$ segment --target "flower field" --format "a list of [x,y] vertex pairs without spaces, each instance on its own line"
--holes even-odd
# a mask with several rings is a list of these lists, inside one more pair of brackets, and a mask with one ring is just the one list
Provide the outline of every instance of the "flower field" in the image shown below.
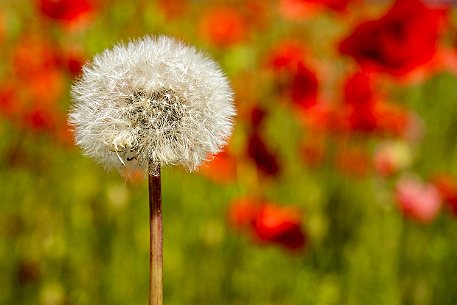
[[457,68],[457,12],[451,0],[238,0],[216,1],[178,0],[135,1],[121,0],[4,0],[0,5],[0,237],[0,305],[39,305],[148,304],[149,236],[147,180],[143,171],[114,164],[120,171],[106,171],[77,147],[67,116],[73,104],[70,94],[72,84],[81,77],[83,66],[108,47],[148,35],[169,35],[195,47],[218,62],[233,88],[237,113],[232,136],[224,151],[212,157],[194,173],[179,166],[162,167],[164,304],[297,305],[363,304],[396,305],[457,305]]

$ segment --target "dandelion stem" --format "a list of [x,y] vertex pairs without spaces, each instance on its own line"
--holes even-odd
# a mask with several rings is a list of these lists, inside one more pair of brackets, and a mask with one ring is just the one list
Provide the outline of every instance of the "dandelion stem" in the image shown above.
[[[163,305],[163,287],[162,276],[163,254],[162,214],[162,209],[160,168],[158,168],[156,175],[149,174],[149,203],[150,225],[150,267],[149,290],[149,305]],[[153,166],[150,161],[149,167]]]

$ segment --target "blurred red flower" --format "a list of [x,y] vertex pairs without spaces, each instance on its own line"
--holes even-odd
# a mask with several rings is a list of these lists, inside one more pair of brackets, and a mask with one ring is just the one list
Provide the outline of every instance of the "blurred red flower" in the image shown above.
[[349,76],[346,82],[344,90],[344,103],[341,109],[333,108],[334,113],[333,116],[326,116],[333,121],[329,123],[332,130],[338,131],[370,133],[371,134],[390,135],[408,138],[415,138],[420,136],[421,132],[421,127],[419,122],[415,115],[406,109],[396,104],[385,102],[379,94],[375,94],[372,83],[373,79],[371,74],[360,71]]
[[305,53],[304,49],[300,43],[293,41],[283,41],[276,47],[272,49],[267,59],[267,65],[275,74],[277,84],[279,89],[287,98],[291,100],[298,110],[306,110],[313,106],[317,103],[318,93],[318,80],[316,75],[305,63]]
[[37,37],[24,36],[13,49],[13,64],[14,70],[20,80],[28,82],[47,77],[50,74],[58,73],[59,74],[68,73],[75,77],[81,73],[82,67],[86,59],[81,51],[70,48],[62,49],[58,48],[51,42],[43,38]]
[[60,22],[68,26],[73,26],[78,24],[85,20],[92,12],[94,8],[93,1],[89,0],[36,0],[37,6],[39,10],[43,15]]
[[25,37],[13,48],[13,66],[15,74],[15,78],[21,82],[22,91],[26,91],[21,96],[28,95],[30,103],[34,104],[49,105],[55,105],[58,100],[63,93],[64,87],[64,74],[61,69],[60,58],[60,54],[51,43],[38,37]]
[[30,99],[30,103],[46,105],[55,106],[59,101],[64,91],[65,87],[65,81],[63,73],[58,69],[51,69],[49,70],[45,70],[41,72],[36,74],[34,78],[26,85],[27,87]]
[[12,62],[14,70],[20,80],[27,82],[36,77],[37,75],[50,70],[56,69],[59,65],[59,53],[53,45],[52,43],[38,36],[23,36],[13,49]]
[[304,110],[308,109],[317,103],[317,99],[318,83],[317,79],[316,74],[306,67],[303,63],[299,63],[295,72],[293,75],[292,80],[290,86],[290,94],[295,106],[299,109]]
[[80,75],[82,71],[82,68],[84,64],[86,59],[84,57],[81,53],[74,51],[68,51],[63,54],[61,61],[62,67],[67,71],[74,77],[76,77]]
[[44,109],[39,107],[35,107],[35,108],[27,111],[23,114],[22,119],[22,123],[25,128],[37,132],[41,132],[52,131],[56,127],[57,115],[55,112],[49,109]]
[[68,68],[61,65],[65,65],[62,53],[58,50],[48,41],[37,36],[25,36],[12,48],[11,69],[6,77],[10,79],[3,84],[0,90],[0,113],[23,130],[34,132],[46,133],[67,146],[74,143],[66,124],[66,114],[59,110],[59,102],[63,94],[65,86],[65,79]]
[[457,217],[457,182],[455,178],[449,174],[442,174],[435,176],[432,180],[432,184],[436,186],[442,197],[444,202],[450,209],[453,214]]
[[368,70],[386,73],[397,76],[402,76],[427,63],[432,59],[437,49],[437,45],[446,12],[444,9],[434,9],[427,7],[421,0],[397,0],[386,14],[375,20],[366,21],[358,25],[354,31],[340,43],[339,49],[342,53],[353,57],[359,65]]
[[348,109],[348,117],[350,130],[369,132],[376,130],[378,126],[376,111],[376,106],[377,100],[374,94],[369,74],[359,72],[350,76],[347,80],[344,89],[344,100],[345,104]]
[[203,37],[209,42],[219,47],[226,47],[240,42],[247,38],[247,25],[242,15],[234,8],[222,6],[218,6],[209,9],[203,14],[200,25],[200,30]]
[[247,230],[259,241],[266,243],[270,243],[278,245],[290,250],[302,250],[306,245],[307,239],[301,227],[302,219],[302,215],[295,207],[283,207],[275,204],[248,198],[244,198],[236,201],[231,204],[229,215],[230,222],[233,227]]
[[301,228],[301,215],[299,211],[294,208],[288,207],[283,207],[271,204],[264,204],[259,210],[255,222],[254,229],[257,237],[262,241],[276,243],[289,249],[297,250],[301,249],[305,246],[306,240],[305,235]]
[[297,21],[304,19],[315,14],[323,9],[330,9],[334,11],[342,12],[346,10],[347,6],[351,0],[279,0],[279,7],[280,11],[284,17],[290,20]]
[[250,198],[242,198],[232,202],[229,208],[229,216],[228,214],[230,225],[237,229],[250,227],[254,224],[260,207],[263,203],[261,201]]
[[253,129],[261,128],[260,127],[261,125],[265,119],[267,115],[267,114],[266,110],[257,105],[256,105],[252,107],[249,112],[249,121],[252,128]]
[[397,183],[395,193],[396,199],[399,206],[405,216],[422,223],[430,223],[437,215],[441,207],[441,196],[434,184],[424,183],[413,177],[402,177]]
[[306,53],[304,47],[301,42],[290,40],[286,40],[278,43],[270,52],[267,58],[267,66],[271,68],[275,73],[280,73],[284,70],[287,72],[294,69],[298,64],[302,62],[304,58]]
[[257,168],[260,173],[266,176],[275,176],[279,174],[281,170],[278,158],[270,149],[267,145],[264,139],[258,131],[253,131],[250,135],[248,139],[247,152],[247,156],[253,161]]

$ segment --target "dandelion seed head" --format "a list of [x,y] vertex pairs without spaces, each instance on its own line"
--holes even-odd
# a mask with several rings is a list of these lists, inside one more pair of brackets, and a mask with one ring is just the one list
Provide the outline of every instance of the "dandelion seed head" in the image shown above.
[[104,165],[107,169],[141,168],[154,174],[159,166],[181,164],[190,171],[194,170],[210,156],[219,152],[226,143],[232,132],[235,110],[232,90],[227,79],[216,63],[194,48],[165,36],[153,37],[147,36],[126,44],[120,44],[95,56],[92,62],[83,66],[83,74],[73,85],[71,93],[74,104],[69,115],[69,120],[75,131],[76,143],[82,147],[85,153]]

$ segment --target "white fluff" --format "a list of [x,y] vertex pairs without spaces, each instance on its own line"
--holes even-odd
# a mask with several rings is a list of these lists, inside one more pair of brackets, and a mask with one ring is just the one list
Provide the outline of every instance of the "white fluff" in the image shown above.
[[[95,56],[93,62],[84,66],[82,77],[73,85],[71,93],[74,103],[68,119],[75,131],[76,143],[82,147],[85,153],[109,168],[120,169],[124,167],[142,168],[154,174],[159,166],[164,165],[181,164],[191,172],[210,156],[219,152],[226,143],[232,132],[235,109],[233,102],[233,93],[227,79],[216,63],[192,47],[187,46],[171,38],[162,36],[154,38],[147,36],[126,45],[120,44]],[[152,166],[148,168],[150,160]]]

